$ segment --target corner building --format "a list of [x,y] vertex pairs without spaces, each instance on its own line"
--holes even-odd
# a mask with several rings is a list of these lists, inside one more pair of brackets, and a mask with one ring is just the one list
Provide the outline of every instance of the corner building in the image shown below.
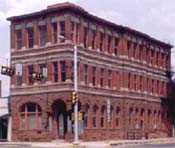
[[[128,139],[133,139],[165,137],[171,136],[172,130],[169,109],[161,103],[162,98],[167,99],[169,87],[169,78],[166,72],[170,70],[170,56],[172,46],[168,44],[155,39],[145,34],[127,27],[121,26],[97,17],[90,14],[82,8],[71,3],[61,3],[53,5],[47,7],[47,9],[32,13],[8,18],[11,23],[11,66],[15,68],[15,74],[11,79],[11,96],[12,126],[12,141],[51,141],[55,139],[60,139],[73,140],[73,129],[71,115],[71,107],[70,102],[73,89],[73,54],[74,44],[78,49],[78,96],[81,106],[80,110],[83,114],[83,119],[81,122],[80,139],[85,140]],[[42,73],[46,78],[41,81],[33,81],[32,76],[33,71]]]

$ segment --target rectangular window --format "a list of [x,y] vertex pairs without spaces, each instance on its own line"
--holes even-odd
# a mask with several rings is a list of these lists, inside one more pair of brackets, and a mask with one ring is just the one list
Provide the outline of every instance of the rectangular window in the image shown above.
[[93,67],[92,78],[92,85],[95,86],[96,84],[96,67]]
[[107,48],[107,52],[110,53],[111,47],[111,43],[112,37],[110,36],[108,36]]
[[76,25],[76,31],[75,40],[77,44],[79,40],[79,26],[80,26],[77,22]]
[[28,74],[29,78],[28,76],[29,80],[28,78],[30,84],[34,83],[33,82],[32,75],[34,73],[34,69],[33,65],[29,65],[28,68]]
[[103,49],[104,36],[104,33],[100,32],[100,44],[99,42],[100,46],[99,44],[100,48],[100,51],[104,50]]
[[143,51],[143,46],[141,45],[139,45],[139,60],[144,60],[142,59]]
[[133,57],[136,58],[137,58],[137,52],[136,51],[137,47],[137,43],[134,43],[133,46],[134,46],[133,49]]
[[74,41],[75,28],[75,23],[73,22],[71,22],[71,40]]
[[17,49],[21,49],[22,47],[22,30],[17,30],[16,33],[16,45]]
[[118,50],[119,38],[115,38],[115,42],[114,53],[116,55],[118,55]]
[[134,90],[138,89],[137,88],[137,77],[135,73],[134,78]]
[[47,39],[47,27],[43,25],[44,26],[40,26],[39,28],[40,38],[40,46],[45,46]]
[[131,41],[127,41],[127,54],[129,58],[129,52],[131,48],[131,43],[132,45]]
[[17,79],[17,85],[21,85],[22,83],[22,68],[23,68],[22,64],[16,64],[15,67],[15,72]]
[[43,78],[47,78],[47,68],[46,64],[40,64],[39,68],[40,66],[40,73],[45,77]]
[[140,76],[140,83],[139,81],[140,85],[140,89],[142,92],[143,88],[143,78],[144,77]]
[[100,86],[103,87],[104,85],[104,69],[101,69],[101,73],[100,77],[101,75],[100,82]]
[[65,41],[64,36],[65,38],[65,21],[61,21],[60,24],[60,35],[64,38],[60,40],[62,41],[60,42],[64,42]]
[[151,62],[152,66],[154,62],[154,54],[155,54],[153,50],[151,50]]
[[159,63],[159,52],[154,53],[156,54],[156,64],[158,67]]
[[112,75],[112,71],[110,70],[108,70],[108,87],[110,88],[111,87]]
[[29,48],[33,48],[34,44],[34,32],[33,28],[29,28],[27,29],[28,35],[28,46]]
[[151,90],[152,93],[154,93],[154,80],[152,78]]
[[[74,62],[72,60],[71,65],[71,79],[73,83],[74,80]],[[77,63],[77,69],[79,69],[79,63]]]
[[131,74],[129,72],[128,77],[128,88],[131,89]]
[[95,47],[95,44],[96,32],[95,30],[92,30],[92,49],[96,48]]
[[65,61],[62,61],[60,62],[61,66],[61,81],[64,82],[66,81],[66,65]]
[[53,62],[53,70],[54,82],[58,82],[58,63],[57,62]]
[[52,35],[53,43],[57,43],[58,34],[57,31],[58,33],[57,24],[56,22],[54,23],[52,23]]
[[83,41],[85,49],[87,46],[87,40],[88,32],[88,28],[86,27],[84,27],[84,36]]
[[84,81],[87,86],[88,80],[88,65],[85,64],[84,67]]

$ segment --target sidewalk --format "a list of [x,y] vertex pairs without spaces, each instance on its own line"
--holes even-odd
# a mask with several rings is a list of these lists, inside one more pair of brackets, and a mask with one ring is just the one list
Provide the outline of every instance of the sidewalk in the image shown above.
[[6,145],[15,146],[19,145],[25,147],[30,147],[53,148],[87,148],[108,148],[114,146],[129,145],[146,144],[162,144],[175,143],[175,138],[161,138],[157,139],[141,140],[122,140],[112,141],[114,140],[109,141],[105,141],[89,142],[81,142],[77,145],[72,144],[74,143],[62,142],[28,142],[0,142],[0,146]]

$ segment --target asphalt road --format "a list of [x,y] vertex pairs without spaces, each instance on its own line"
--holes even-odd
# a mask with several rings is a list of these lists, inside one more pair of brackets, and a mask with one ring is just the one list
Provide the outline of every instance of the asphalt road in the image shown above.
[[[155,144],[149,145],[151,144],[141,145],[134,145],[132,146],[133,145],[128,146],[130,145],[126,146],[112,146],[111,148],[175,148],[175,143],[173,144]],[[0,145],[0,148],[42,148],[42,147],[32,147],[24,145],[19,145],[21,146],[17,145],[10,145],[12,146],[8,145]],[[89,148],[94,148],[92,147],[86,147]],[[43,148],[47,148],[48,147],[44,147]],[[96,148],[98,147],[93,147]],[[50,148],[49,146],[48,148]],[[107,147],[109,148],[111,147]]]
[[175,148],[175,143],[173,144],[154,144],[150,145],[152,144],[140,145],[127,146],[123,146],[119,147],[120,146],[112,147],[113,148]]

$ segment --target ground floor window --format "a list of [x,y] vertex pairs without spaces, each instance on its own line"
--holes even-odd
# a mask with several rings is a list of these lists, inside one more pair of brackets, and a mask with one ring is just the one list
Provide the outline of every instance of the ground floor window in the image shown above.
[[25,130],[40,129],[41,129],[41,109],[39,105],[34,103],[27,103],[23,105],[22,105],[20,109],[20,128]]

